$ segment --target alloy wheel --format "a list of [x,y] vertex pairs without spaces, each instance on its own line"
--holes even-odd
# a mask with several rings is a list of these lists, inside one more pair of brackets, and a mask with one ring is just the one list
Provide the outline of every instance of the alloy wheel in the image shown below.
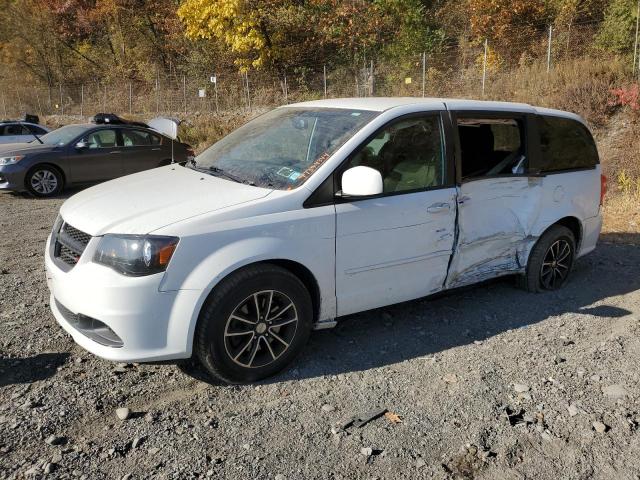
[[30,179],[30,184],[34,191],[38,193],[43,195],[47,195],[53,193],[57,189],[58,185],[58,180],[55,174],[49,170],[38,170],[33,173]]
[[285,294],[276,290],[264,290],[252,294],[237,305],[227,320],[224,333],[224,341],[226,352],[233,362],[245,368],[255,368],[264,367],[274,362],[288,350],[295,336],[298,322],[298,313],[295,305],[291,299]]
[[545,289],[552,290],[560,286],[568,276],[572,260],[572,248],[569,242],[563,239],[559,239],[552,244],[545,255],[541,269],[540,277],[542,285]]

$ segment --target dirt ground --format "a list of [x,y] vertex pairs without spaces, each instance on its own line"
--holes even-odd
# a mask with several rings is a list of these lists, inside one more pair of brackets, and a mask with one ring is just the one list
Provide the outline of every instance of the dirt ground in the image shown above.
[[[0,478],[118,478],[339,479],[343,478],[640,479],[640,249],[640,237],[621,224],[604,234],[598,250],[577,262],[570,283],[560,292],[537,295],[519,291],[509,279],[344,318],[334,330],[314,333],[305,353],[289,371],[261,384],[233,387],[207,383],[198,369],[191,366],[114,364],[94,357],[76,346],[51,316],[43,268],[44,242],[63,199],[41,200],[0,193]],[[391,412],[358,428],[335,429],[336,421],[382,407]],[[115,416],[119,407],[131,409],[126,421]]]

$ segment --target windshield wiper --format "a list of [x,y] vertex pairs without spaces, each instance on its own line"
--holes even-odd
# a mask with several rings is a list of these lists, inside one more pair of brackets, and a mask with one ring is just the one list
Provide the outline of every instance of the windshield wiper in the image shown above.
[[44,142],[37,136],[35,132],[31,131],[30,132],[31,134],[40,144],[44,144]]
[[239,178],[231,174],[216,166],[211,166],[207,168],[209,169],[208,170],[213,173],[224,177],[235,182],[240,183],[247,183],[246,181]]

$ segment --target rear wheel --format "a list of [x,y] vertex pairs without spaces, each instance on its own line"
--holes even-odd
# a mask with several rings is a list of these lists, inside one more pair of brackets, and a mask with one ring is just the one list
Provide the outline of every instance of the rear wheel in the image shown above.
[[245,383],[259,380],[275,374],[284,368],[302,351],[311,331],[313,310],[310,295],[300,280],[290,272],[277,266],[265,264],[249,267],[233,274],[217,286],[203,308],[196,331],[194,347],[197,357],[210,374],[228,383]]
[[27,189],[34,195],[38,197],[49,197],[57,195],[62,191],[63,183],[63,179],[61,174],[56,168],[46,165],[39,165],[29,171],[25,179]]
[[574,262],[576,245],[575,238],[570,229],[560,225],[553,225],[540,238],[534,247],[530,255],[526,272],[521,279],[523,288],[531,292],[539,292],[557,290],[565,284],[569,276]]

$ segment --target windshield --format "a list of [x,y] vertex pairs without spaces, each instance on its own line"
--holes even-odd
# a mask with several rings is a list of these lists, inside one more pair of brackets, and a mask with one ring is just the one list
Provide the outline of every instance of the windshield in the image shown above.
[[379,112],[342,109],[285,107],[271,111],[251,121],[222,139],[206,150],[196,158],[196,168],[200,170],[209,170],[212,174],[253,185],[284,190],[293,188],[301,184],[341,146],[356,132],[376,116]]
[[[52,145],[58,145],[62,146],[67,144],[74,139],[87,131],[87,127],[80,125],[68,125],[55,130],[39,137],[43,144]],[[36,140],[32,142],[41,143]]]

